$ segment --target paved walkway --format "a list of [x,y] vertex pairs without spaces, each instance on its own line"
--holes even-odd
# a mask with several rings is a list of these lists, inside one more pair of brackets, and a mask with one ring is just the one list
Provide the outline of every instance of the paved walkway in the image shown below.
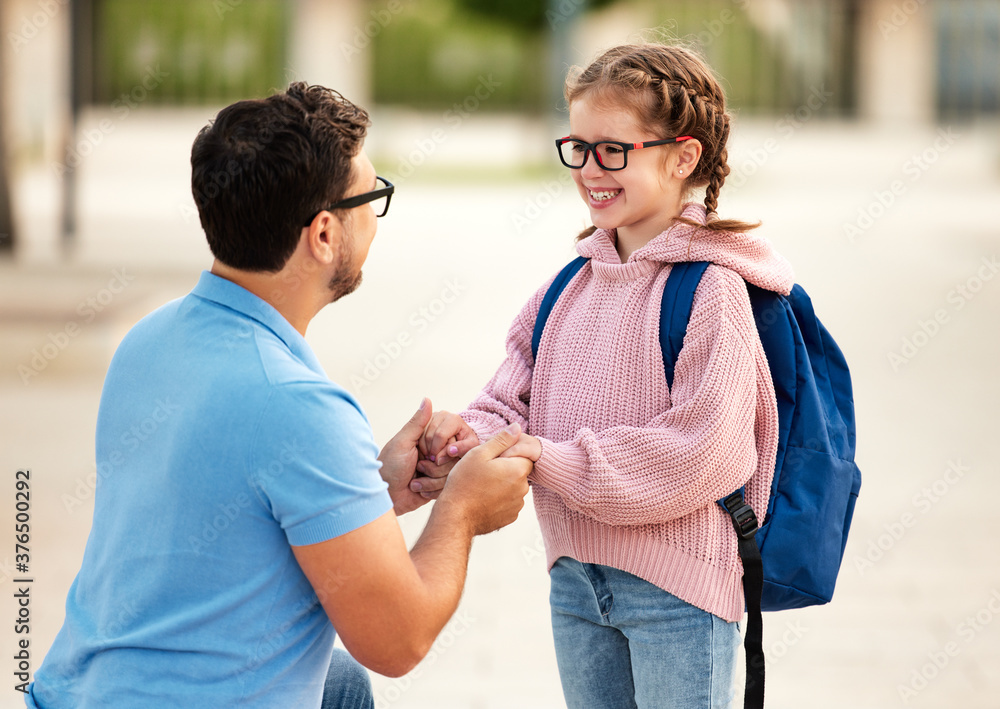
[[[998,445],[1000,279],[995,279],[1000,248],[1000,148],[994,134],[961,128],[876,134],[851,126],[766,123],[739,127],[733,149],[734,172],[721,200],[724,215],[763,219],[768,235],[789,258],[848,356],[854,373],[864,485],[834,604],[765,617],[769,707],[996,708],[1000,685],[1000,552],[993,540],[1000,486]],[[92,511],[93,432],[103,373],[118,341],[135,320],[162,302],[187,292],[209,260],[188,196],[187,147],[203,117],[188,113],[161,122],[129,118],[81,168],[84,208],[79,251],[69,263],[54,263],[54,194],[43,170],[30,175],[19,197],[36,237],[18,264],[0,264],[0,468],[8,481],[19,466],[32,469],[32,667],[34,671],[61,623],[65,594],[80,562]],[[560,174],[523,179],[434,181],[488,127],[470,119],[427,152],[400,183],[389,217],[381,221],[360,291],[318,316],[308,336],[332,378],[353,389],[370,415],[378,441],[385,441],[427,394],[438,407],[456,409],[467,403],[501,360],[506,326],[531,292],[572,255],[572,237],[587,215]],[[547,583],[537,525],[529,507],[516,524],[475,544],[462,608],[422,666],[401,680],[375,679],[379,707],[507,709],[562,707],[548,624]],[[420,131],[394,131],[379,144],[377,116],[373,153],[420,156]],[[0,618],[14,619],[10,537],[0,551]],[[12,621],[0,628],[0,667],[9,681],[15,640]],[[13,491],[0,506],[0,530],[12,529]],[[419,512],[403,520],[407,538],[415,539],[424,519]],[[0,688],[0,707],[22,706],[8,684]],[[375,161],[381,172],[403,174],[398,159]],[[530,146],[542,146],[543,127],[528,133]]]

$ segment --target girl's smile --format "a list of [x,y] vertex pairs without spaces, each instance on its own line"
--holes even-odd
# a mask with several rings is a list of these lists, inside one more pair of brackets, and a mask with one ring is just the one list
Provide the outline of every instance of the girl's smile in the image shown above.
[[622,188],[605,188],[587,187],[590,207],[597,209],[604,209],[614,202],[617,198],[623,194]]

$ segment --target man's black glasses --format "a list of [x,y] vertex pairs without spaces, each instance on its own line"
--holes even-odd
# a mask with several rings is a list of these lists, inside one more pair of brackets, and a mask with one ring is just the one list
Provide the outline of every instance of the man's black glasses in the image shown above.
[[[376,176],[377,181],[381,182],[384,186],[371,191],[347,198],[327,207],[323,211],[332,211],[338,209],[351,209],[372,202],[376,217],[382,217],[387,213],[394,190],[394,185],[381,176]],[[305,225],[309,226],[319,211],[307,221]]]
[[590,153],[594,154],[599,165],[602,169],[611,171],[622,170],[627,166],[627,151],[674,143],[691,139],[693,136],[681,136],[673,138],[635,143],[629,143],[617,141],[602,141],[590,143],[568,137],[560,138],[555,141],[562,164],[572,169],[579,169],[585,165]]

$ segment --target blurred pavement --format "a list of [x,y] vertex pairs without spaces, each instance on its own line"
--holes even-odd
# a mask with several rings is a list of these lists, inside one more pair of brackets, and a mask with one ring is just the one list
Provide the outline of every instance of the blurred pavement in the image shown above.
[[[779,119],[737,124],[731,151],[732,173],[719,201],[723,216],[763,220],[765,233],[792,262],[823,320],[846,352],[854,377],[863,486],[834,602],[825,607],[765,616],[769,708],[895,707],[995,709],[1000,699],[1000,554],[993,533],[1000,490],[998,437],[1000,282],[1000,136],[994,125],[884,131],[807,119],[801,125]],[[211,110],[133,116],[115,128],[80,166],[82,211],[80,243],[71,260],[57,257],[55,189],[50,165],[29,169],[16,196],[33,239],[16,263],[0,262],[0,471],[10,490],[0,508],[0,616],[0,670],[9,683],[0,689],[0,708],[23,706],[13,685],[13,472],[21,466],[32,470],[32,673],[62,622],[64,597],[79,565],[92,514],[93,433],[104,371],[120,338],[143,314],[190,289],[211,261],[190,198],[188,157],[191,140]],[[397,193],[372,247],[361,290],[320,314],[307,335],[330,376],[359,396],[381,445],[402,425],[426,394],[438,408],[461,409],[500,364],[508,324],[532,292],[573,255],[573,237],[585,223],[586,211],[562,172],[517,178],[501,158],[498,176],[460,166],[462,179],[438,179],[489,140],[498,141],[497,156],[548,155],[550,126],[473,115],[458,126],[378,113],[369,146],[379,173],[398,177]],[[403,679],[375,678],[378,708],[538,709],[563,706],[549,630],[546,577],[540,537],[530,502],[516,524],[475,542],[463,604],[426,661]],[[400,520],[409,540],[416,539],[425,516],[421,511]]]

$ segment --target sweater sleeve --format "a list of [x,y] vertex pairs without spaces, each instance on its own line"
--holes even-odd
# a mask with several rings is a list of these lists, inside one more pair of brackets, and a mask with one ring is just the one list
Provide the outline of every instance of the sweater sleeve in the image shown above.
[[482,442],[488,439],[510,424],[516,422],[521,425],[522,430],[527,430],[534,359],[531,348],[531,340],[538,311],[545,294],[555,277],[554,275],[526,304],[515,319],[508,333],[506,344],[506,357],[490,381],[479,395],[460,416],[472,427]]
[[697,291],[688,330],[675,369],[672,406],[642,427],[618,426],[599,431],[583,428],[569,441],[542,440],[542,453],[529,479],[559,494],[568,507],[609,525],[635,525],[661,522],[687,515],[743,486],[759,466],[754,430],[758,391],[756,353],[763,354],[753,321],[748,295],[741,277],[725,268],[709,267]]

